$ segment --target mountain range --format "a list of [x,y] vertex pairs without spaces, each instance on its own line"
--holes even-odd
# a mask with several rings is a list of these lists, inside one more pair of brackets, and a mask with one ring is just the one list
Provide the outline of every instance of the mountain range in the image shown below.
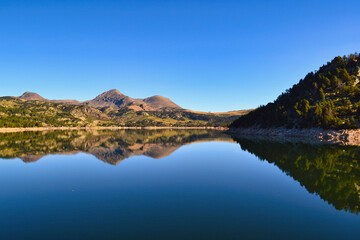
[[183,109],[169,99],[165,97],[157,95],[150,97],[142,99],[135,99],[130,97],[123,94],[117,89],[113,89],[103,93],[99,95],[94,99],[81,102],[76,100],[51,100],[44,98],[38,94],[33,92],[26,92],[22,94],[19,98],[25,100],[32,100],[49,102],[56,103],[60,103],[74,105],[85,105],[97,108],[110,107],[114,108],[118,108],[127,107],[136,111],[150,111]]
[[158,95],[142,99],[138,99],[132,98],[123,94],[117,90],[115,89],[103,93],[91,100],[84,101],[70,100],[51,100],[44,98],[37,93],[27,92],[18,97],[0,97],[0,128],[33,127],[94,127],[98,126],[105,127],[141,127],[156,126],[179,127],[203,127],[226,126],[236,119],[240,116],[249,112],[250,110],[235,111],[220,113],[213,113],[192,111],[182,108],[169,99]]

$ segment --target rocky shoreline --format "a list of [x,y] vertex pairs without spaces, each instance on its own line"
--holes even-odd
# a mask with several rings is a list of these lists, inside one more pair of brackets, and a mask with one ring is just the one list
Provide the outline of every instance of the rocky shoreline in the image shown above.
[[275,128],[240,128],[238,129],[232,128],[227,131],[230,135],[237,137],[263,137],[281,140],[286,139],[290,139],[307,141],[311,142],[324,143],[344,145],[351,145],[360,146],[360,129],[354,130],[326,130],[317,128],[305,129],[297,129]]
[[138,130],[142,129],[151,130],[171,129],[178,130],[200,130],[204,129],[215,130],[219,130],[221,131],[228,130],[228,128],[220,127],[160,127],[152,126],[154,127],[148,126],[150,127],[40,127],[18,128],[0,128],[0,133],[13,132],[37,131],[43,131],[64,130]]

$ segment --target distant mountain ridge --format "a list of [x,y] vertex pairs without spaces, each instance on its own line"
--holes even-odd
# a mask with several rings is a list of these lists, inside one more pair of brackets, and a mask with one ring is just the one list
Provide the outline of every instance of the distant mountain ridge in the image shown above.
[[154,111],[170,109],[183,109],[168,98],[161,96],[157,95],[143,99],[135,99],[130,97],[123,94],[117,89],[112,89],[101,94],[91,100],[80,102],[76,100],[52,100],[46,99],[36,93],[30,92],[26,92],[19,97],[20,99],[27,100],[31,100],[48,102],[59,103],[74,105],[85,105],[97,108],[110,107],[114,108],[118,108],[127,107],[136,111]]
[[82,103],[76,100],[69,99],[59,100],[51,100],[44,98],[38,94],[33,92],[26,92],[19,96],[20,99],[27,100],[43,101],[48,102],[58,103],[62,103],[75,105],[79,105]]
[[167,98],[158,95],[142,99],[138,99],[132,98],[123,94],[117,90],[115,89],[103,93],[91,100],[80,102],[76,100],[51,100],[44,98],[36,93],[30,92],[26,92],[19,97],[0,97],[0,128],[52,127],[92,127],[96,126],[103,127],[156,127],[160,126],[175,127],[209,127],[226,126],[243,114],[247,114],[250,110],[233,111],[221,113],[201,112],[193,111],[182,108]]

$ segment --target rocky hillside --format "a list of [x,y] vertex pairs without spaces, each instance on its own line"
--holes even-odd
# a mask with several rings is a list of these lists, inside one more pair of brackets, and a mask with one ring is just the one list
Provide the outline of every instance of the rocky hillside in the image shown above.
[[123,94],[116,89],[111,90],[101,94],[94,99],[93,100],[85,101],[83,104],[98,108],[107,107],[120,108],[124,107],[128,107],[136,111],[143,111],[141,110],[149,111],[166,110],[173,109],[171,110],[178,109],[183,109],[177,105],[169,99],[158,95],[151,97],[143,99],[134,99]]
[[360,72],[360,58],[358,54],[350,54],[352,55],[341,57],[337,57],[323,66],[317,71],[308,74],[291,88],[287,90],[274,101],[253,111],[248,114],[241,117],[232,123],[230,127],[239,128],[260,127],[264,128],[275,127],[300,128],[309,128],[318,127],[326,129],[345,129],[360,128],[360,123],[359,119],[360,111],[360,86],[359,82]]
[[172,102],[165,101],[166,105],[162,105],[163,101],[162,97],[156,97],[151,99],[147,99],[148,107],[140,104],[138,109],[129,98],[114,90],[99,96],[93,100],[79,104],[71,104],[71,100],[61,101],[47,100],[35,94],[29,93],[24,94],[20,97],[4,97],[0,98],[0,128],[13,127],[74,127],[97,126],[127,126],[131,127],[158,126],[173,126],[177,127],[188,126],[226,126],[236,119],[239,115],[247,113],[242,111],[221,114],[192,112],[174,107]]

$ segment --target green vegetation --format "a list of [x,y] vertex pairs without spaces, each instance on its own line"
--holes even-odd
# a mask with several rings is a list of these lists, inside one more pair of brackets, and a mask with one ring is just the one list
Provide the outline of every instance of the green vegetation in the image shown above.
[[77,118],[70,113],[73,109],[77,108],[81,108],[81,106],[76,106],[57,104],[50,103],[46,102],[36,101],[27,101],[15,98],[9,97],[0,98],[0,127],[34,127],[57,126],[70,126],[85,125],[86,122],[81,120],[80,118]]
[[347,56],[334,58],[332,61],[321,67],[318,71],[309,73],[306,77],[282,94],[273,102],[261,107],[250,113],[241,117],[232,123],[230,127],[239,127],[243,128],[254,127],[260,127],[264,128],[269,127],[305,128],[320,127],[326,129],[351,129],[360,127],[359,121],[360,111],[360,86],[359,82],[360,72],[360,58],[358,53]]
[[82,105],[75,105],[34,100],[27,100],[11,97],[2,97],[0,100],[0,128],[29,127],[74,127],[97,126],[126,126],[133,127],[156,126],[226,126],[236,119],[240,115],[239,113],[229,114],[228,113],[218,114],[200,113],[177,109],[169,110],[147,111],[136,111],[127,107],[116,108],[110,107],[95,108],[90,106]]
[[358,214],[360,209],[360,162],[358,157],[359,147],[328,145],[315,145],[304,143],[278,142],[258,139],[234,138],[240,145],[242,149],[254,154],[261,160],[265,160],[279,167],[282,171],[296,180],[311,193],[316,194],[339,210],[344,210]]

